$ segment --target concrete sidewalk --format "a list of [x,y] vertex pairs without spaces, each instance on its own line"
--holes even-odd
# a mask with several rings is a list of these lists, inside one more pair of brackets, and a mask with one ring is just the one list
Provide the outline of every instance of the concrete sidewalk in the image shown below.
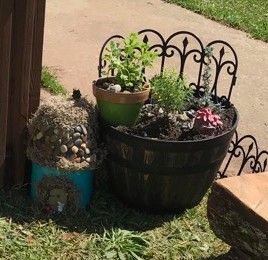
[[268,44],[248,37],[246,33],[222,25],[175,5],[167,4],[159,0],[75,0],[47,0],[43,64],[56,69],[61,81],[69,92],[75,87],[80,89],[92,99],[91,83],[97,76],[98,55],[103,42],[110,36],[116,34],[125,35],[130,32],[148,28],[155,29],[166,37],[177,31],[186,30],[194,33],[205,43],[218,39],[226,41],[231,44],[237,53],[239,62],[238,79],[232,97],[232,101],[238,109],[240,114],[239,134],[252,134],[256,136],[261,148],[268,148],[268,118],[267,114],[268,108]]

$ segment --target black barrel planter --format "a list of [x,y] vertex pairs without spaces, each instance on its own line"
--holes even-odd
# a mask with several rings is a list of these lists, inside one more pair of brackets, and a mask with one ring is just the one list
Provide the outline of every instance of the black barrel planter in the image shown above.
[[148,211],[159,212],[174,212],[183,210],[195,206],[200,202],[212,183],[226,155],[233,135],[237,127],[238,121],[238,113],[235,109],[236,115],[234,120],[232,129],[224,134],[204,140],[194,141],[164,141],[140,137],[127,134],[119,131],[115,128],[104,124],[102,126],[103,135],[107,144],[108,151],[107,166],[107,171],[111,178],[114,191],[119,197],[123,201],[129,206]]

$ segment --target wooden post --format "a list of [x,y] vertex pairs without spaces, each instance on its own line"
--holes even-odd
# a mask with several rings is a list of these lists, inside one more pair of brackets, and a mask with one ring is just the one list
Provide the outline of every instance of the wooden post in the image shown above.
[[7,140],[7,150],[9,155],[7,163],[6,185],[23,184],[25,176],[26,162],[25,152],[26,148],[26,130],[27,122],[31,114],[38,107],[40,96],[40,79],[42,55],[43,34],[45,5],[45,0],[14,0],[13,25],[11,55],[9,98],[8,133]]
[[40,101],[40,83],[42,67],[42,60],[43,42],[44,28],[45,16],[46,0],[38,0],[35,6],[35,10],[34,33],[32,53],[31,74],[30,92],[30,95],[29,114],[35,112],[39,105]]
[[6,151],[6,141],[7,129],[8,107],[8,102],[9,80],[10,54],[11,46],[12,21],[13,4],[13,0],[0,0],[0,127],[1,125],[0,134],[0,187],[4,186],[5,165]]

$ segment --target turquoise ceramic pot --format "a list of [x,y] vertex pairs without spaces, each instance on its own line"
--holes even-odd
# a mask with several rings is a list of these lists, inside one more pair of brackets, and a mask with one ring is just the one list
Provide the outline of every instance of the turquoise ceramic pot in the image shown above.
[[[89,204],[92,192],[93,184],[93,179],[94,175],[92,170],[86,169],[78,171],[70,172],[66,172],[44,167],[36,163],[32,163],[32,169],[31,192],[31,196],[34,201],[37,199],[38,188],[38,184],[44,180],[44,177],[50,176],[54,176],[56,181],[57,177],[66,178],[66,184],[69,179],[72,183],[73,187],[77,190],[77,194],[79,194],[78,207],[83,208],[87,207]],[[60,185],[54,187],[54,190],[60,190]],[[68,196],[68,191],[66,191],[66,196]]]

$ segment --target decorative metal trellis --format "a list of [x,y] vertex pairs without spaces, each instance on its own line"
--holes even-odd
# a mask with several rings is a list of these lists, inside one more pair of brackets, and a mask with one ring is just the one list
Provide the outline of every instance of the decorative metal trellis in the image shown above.
[[[238,62],[237,54],[229,43],[221,40],[216,40],[209,43],[205,46],[199,38],[193,33],[186,31],[179,31],[174,33],[166,39],[157,31],[150,29],[145,29],[138,32],[139,35],[143,42],[150,43],[150,50],[157,52],[158,55],[159,73],[162,73],[166,65],[170,59],[174,59],[173,62],[181,75],[187,73],[190,69],[189,62],[197,66],[194,76],[190,78],[189,85],[195,89],[197,93],[201,93],[204,89],[202,85],[202,76],[203,70],[206,64],[206,49],[209,47],[213,49],[210,66],[213,72],[211,76],[211,92],[217,99],[216,101],[229,106],[233,89],[236,83],[237,76]],[[245,171],[254,173],[265,171],[267,166],[268,152],[264,150],[260,151],[256,139],[251,135],[246,135],[240,138],[236,132],[231,142],[225,162],[218,173],[219,178],[227,177],[228,173],[228,169],[235,159],[239,159],[239,166],[236,162],[236,174],[239,175]],[[107,39],[100,50],[98,72],[100,78],[103,71],[107,72],[108,66],[107,62],[102,59],[106,52],[111,41],[122,43],[124,37],[120,35],[114,35]],[[229,83],[227,87],[223,88],[219,78],[225,73],[224,81]],[[115,74],[115,71],[110,71],[112,76]]]

